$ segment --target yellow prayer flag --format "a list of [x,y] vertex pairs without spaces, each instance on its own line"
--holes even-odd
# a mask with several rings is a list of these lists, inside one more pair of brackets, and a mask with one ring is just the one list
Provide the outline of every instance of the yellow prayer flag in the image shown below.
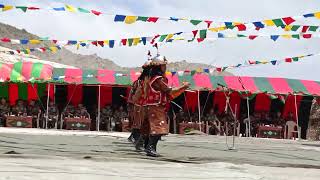
[[134,38],[133,41],[133,43],[135,46],[139,44],[140,42],[140,38]]
[[49,47],[49,49],[53,52],[51,53],[56,53],[58,49],[57,47],[53,46],[54,47]]
[[317,12],[313,15],[317,18],[320,19],[320,12]]
[[238,22],[233,22],[233,25],[237,26],[235,25],[240,25],[244,23]]
[[203,72],[202,68],[198,68],[197,67],[196,72],[199,73]]
[[283,34],[285,35],[281,35],[281,37],[288,39],[292,38],[292,35],[288,34]]
[[29,40],[30,44],[40,44],[41,41],[39,40],[30,40],[30,42]]
[[13,6],[9,5],[4,5],[4,8],[3,6],[2,11],[7,11],[13,9]]
[[291,31],[292,27],[292,25],[286,25],[284,29],[286,31]]
[[217,32],[221,31],[226,30],[226,26],[220,26],[222,27],[210,28],[208,29],[213,32]]
[[138,17],[136,16],[126,16],[125,21],[126,24],[132,24],[136,22]]
[[168,34],[166,40],[172,39],[171,38],[175,35],[171,34]]
[[260,62],[263,64],[265,64],[270,63],[268,61],[264,60]]
[[67,11],[72,12],[76,12],[76,8],[70,5],[65,5]]
[[264,20],[263,22],[268,26],[274,26],[275,25],[273,21],[271,20]]
[[109,40],[104,40],[104,44],[109,45]]

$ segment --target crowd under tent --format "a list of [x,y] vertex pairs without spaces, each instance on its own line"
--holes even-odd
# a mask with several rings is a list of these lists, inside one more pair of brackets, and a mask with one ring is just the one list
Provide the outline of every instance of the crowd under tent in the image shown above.
[[[4,63],[0,64],[0,97],[8,98],[12,106],[17,99],[29,100],[34,99],[40,99],[43,97],[49,97],[57,102],[69,103],[76,105],[80,103],[95,105],[99,109],[109,104],[125,105],[125,100],[120,96],[125,96],[129,93],[130,86],[139,76],[141,72],[131,71],[118,71],[102,69],[95,70],[91,70],[72,68],[57,68],[46,64],[30,62],[17,62],[19,63],[9,64]],[[183,74],[174,72],[166,72],[170,87],[176,87],[185,82],[190,82],[191,88],[182,97],[178,97],[176,101],[183,107],[193,112],[198,110],[199,116],[207,107],[207,103],[217,107],[219,112],[223,112],[226,106],[227,101],[225,91],[230,97],[229,101],[234,112],[238,115],[244,111],[270,111],[279,110],[282,102],[281,110],[284,117],[291,111],[298,121],[301,111],[300,105],[307,102],[310,104],[314,96],[319,96],[320,92],[320,82],[314,81],[279,78],[260,77],[212,76],[208,73],[199,73],[191,71],[185,71]]]

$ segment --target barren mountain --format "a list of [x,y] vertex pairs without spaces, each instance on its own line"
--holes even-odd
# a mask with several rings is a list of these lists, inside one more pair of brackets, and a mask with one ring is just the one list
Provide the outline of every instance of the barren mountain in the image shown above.
[[[40,58],[41,59],[62,64],[68,65],[80,68],[87,68],[94,69],[98,67],[101,68],[117,70],[127,70],[130,68],[122,67],[116,64],[111,60],[102,58],[96,55],[97,54],[91,55],[83,55],[74,53],[64,48],[53,55],[53,53],[47,53],[33,52],[32,54]],[[26,30],[17,28],[6,24],[0,23],[0,37],[2,38],[6,37],[12,39],[39,39],[39,37],[26,31]],[[186,61],[181,61],[177,62],[173,62],[168,65],[168,70],[176,71],[183,70],[194,70],[198,68],[210,68],[210,66],[206,64],[196,63],[189,63]],[[0,46],[6,47],[12,49],[16,49],[31,48],[49,46],[54,44],[47,43],[43,43],[39,45],[34,45],[30,44],[26,45],[7,43],[0,42]],[[224,73],[219,73],[219,75],[232,75],[227,72],[222,72]],[[88,60],[93,63],[87,64]],[[134,69],[139,69],[138,67]]]

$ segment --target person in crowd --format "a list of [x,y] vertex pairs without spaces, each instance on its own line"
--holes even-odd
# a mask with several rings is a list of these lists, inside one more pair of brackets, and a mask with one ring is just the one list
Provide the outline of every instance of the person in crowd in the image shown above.
[[57,123],[58,123],[59,112],[57,107],[53,101],[50,101],[48,109],[48,127],[49,129],[54,128],[55,128],[56,124]]
[[111,120],[113,117],[113,112],[111,108],[112,107],[108,105],[106,106],[105,107],[101,109],[101,126],[100,126],[102,130],[110,131],[111,129]]
[[262,112],[261,114],[261,118],[259,124],[262,125],[272,125],[272,121],[270,117],[268,112]]
[[69,104],[68,104],[62,113],[63,117],[74,117],[75,115],[75,107],[73,105]]
[[26,116],[27,114],[27,109],[25,105],[23,100],[17,100],[17,101],[16,105],[12,108],[12,114],[18,116]]
[[206,122],[207,120],[210,127],[209,130],[209,134],[212,135],[220,135],[220,122],[216,116],[213,108],[211,109],[210,109],[209,113],[206,114],[205,118]]
[[6,116],[8,116],[10,112],[10,107],[5,98],[1,98],[0,105],[0,126],[4,127],[6,123]]
[[286,123],[288,121],[294,121],[295,123],[295,120],[293,112],[289,112],[289,113],[285,119]]
[[124,110],[123,106],[121,106],[117,109],[119,110],[116,110],[114,114],[115,126],[116,130],[119,131],[123,128],[121,128],[122,124],[122,121],[123,119],[128,117],[128,115],[126,111]]
[[177,113],[175,117],[177,124],[185,122],[188,120],[187,115],[181,108],[178,113]]
[[78,103],[78,106],[75,110],[75,115],[76,117],[85,118],[89,118],[90,116],[86,108],[87,107],[82,106],[84,105],[80,103],[79,105]]
[[281,112],[277,111],[279,112],[276,112],[276,114],[273,120],[273,124],[276,126],[280,126],[284,128],[285,126],[285,121],[282,117],[282,116]]
[[38,128],[38,126],[40,126],[39,122],[40,118],[41,110],[39,106],[38,106],[34,100],[31,100],[29,103],[28,107],[27,105],[27,115],[32,117],[32,124],[33,128]]

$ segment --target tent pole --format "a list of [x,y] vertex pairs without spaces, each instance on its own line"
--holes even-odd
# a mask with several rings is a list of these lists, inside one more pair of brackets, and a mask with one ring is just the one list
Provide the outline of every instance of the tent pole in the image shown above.
[[250,112],[249,97],[249,95],[247,91],[247,96],[246,101],[247,99],[247,114],[249,123],[248,128],[248,132],[250,138],[251,136],[251,125]]
[[295,106],[295,112],[297,123],[298,130],[297,128],[298,132],[298,138],[300,141],[301,137],[301,130],[299,124],[298,110],[297,107],[297,99],[296,94],[294,94]]
[[200,110],[201,112],[200,101],[200,90],[198,90],[198,113],[199,127],[200,132],[202,132],[201,121],[201,114]]
[[101,103],[100,99],[101,95],[101,85],[99,85],[98,88],[98,115],[96,124],[97,130],[98,131],[100,131],[100,117],[101,113],[100,115]]
[[46,116],[45,127],[47,130],[48,124],[48,118],[49,108],[50,94],[50,84],[49,82],[48,87],[47,101],[46,112]]

